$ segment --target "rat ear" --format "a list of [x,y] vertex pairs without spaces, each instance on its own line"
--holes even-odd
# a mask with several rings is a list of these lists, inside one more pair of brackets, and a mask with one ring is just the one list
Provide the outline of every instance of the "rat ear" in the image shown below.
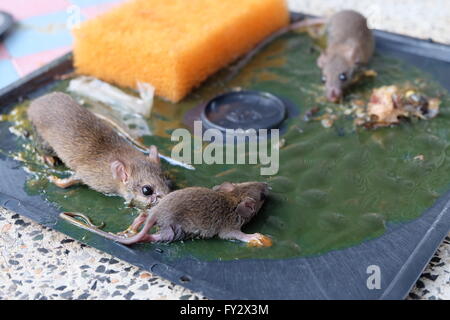
[[114,179],[120,179],[122,183],[124,183],[128,182],[129,175],[122,161],[117,160],[111,163],[111,169],[112,175]]
[[359,52],[359,50],[354,46],[352,47],[348,47],[344,52],[344,56],[347,61],[351,63],[357,64],[360,63]]
[[214,186],[212,190],[216,191],[229,192],[233,191],[235,188],[235,187],[232,183],[228,182],[225,182],[220,185],[216,186]]
[[154,163],[159,165],[160,163],[159,153],[158,150],[156,146],[153,145],[149,147],[149,153],[148,157],[150,161]]
[[256,212],[256,201],[250,197],[246,197],[237,207],[236,209],[236,213],[245,218],[248,218],[253,216]]
[[326,63],[327,57],[325,52],[322,52],[317,60],[317,64],[320,69],[324,69],[322,68],[324,67]]

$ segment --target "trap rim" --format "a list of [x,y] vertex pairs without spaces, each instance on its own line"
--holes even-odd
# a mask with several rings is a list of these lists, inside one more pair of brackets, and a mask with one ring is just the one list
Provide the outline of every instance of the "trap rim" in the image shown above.
[[[132,248],[124,246],[98,236],[89,245],[113,255],[128,262],[213,299],[404,299],[450,229],[450,191],[439,198],[431,208],[427,210],[418,218],[410,222],[401,224],[389,224],[386,233],[380,237],[346,249],[334,251],[318,256],[277,260],[254,259],[234,261],[203,261],[193,258],[186,258],[169,261],[160,253],[150,250],[138,256]],[[0,155],[0,205],[29,218],[45,226],[58,230],[58,208],[39,196],[31,196],[23,192],[23,186],[28,175],[20,168],[20,163]],[[433,65],[433,76],[446,88],[450,91],[450,46],[435,43],[376,30],[377,49],[393,56],[400,57],[425,70]],[[13,105],[25,98],[34,98],[51,85],[56,77],[72,71],[72,54],[67,54],[3,89],[0,89],[0,110],[7,113]],[[365,265],[378,265],[382,271],[382,288],[378,290],[369,290],[366,285],[368,274]],[[14,141],[6,141],[9,133],[0,123],[0,141],[13,146]],[[71,229],[66,234],[82,242]]]

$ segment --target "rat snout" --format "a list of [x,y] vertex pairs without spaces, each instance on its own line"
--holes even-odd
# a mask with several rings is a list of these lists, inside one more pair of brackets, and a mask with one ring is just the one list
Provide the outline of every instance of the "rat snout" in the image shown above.
[[338,88],[334,87],[327,89],[327,95],[326,93],[327,98],[329,101],[337,103],[341,98],[342,96],[342,90]]

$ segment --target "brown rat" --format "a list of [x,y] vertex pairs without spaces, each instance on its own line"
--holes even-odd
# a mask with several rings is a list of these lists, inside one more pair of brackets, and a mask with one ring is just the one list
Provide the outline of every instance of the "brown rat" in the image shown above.
[[[233,239],[245,242],[252,246],[270,246],[272,242],[269,238],[258,233],[252,234],[246,234],[241,231],[242,226],[251,220],[257,213],[263,204],[268,194],[268,184],[259,182],[250,182],[235,184],[226,182],[211,189],[199,187],[191,187],[175,191],[170,193],[160,200],[158,204],[136,218],[129,230],[133,235],[129,237],[121,236],[105,232],[90,225],[80,225],[84,228],[107,238],[123,244],[129,245],[139,242],[170,242],[180,240],[196,238],[210,238],[217,236],[223,239]],[[148,233],[155,223],[159,228],[158,232],[153,234]],[[73,214],[62,213],[62,217],[70,221]],[[142,230],[138,230],[143,225]]]
[[356,11],[348,10],[344,10],[335,14],[328,19],[320,18],[308,18],[293,23],[275,32],[262,41],[253,49],[241,59],[234,66],[230,67],[231,71],[225,80],[230,80],[262,49],[277,38],[291,31],[316,25],[326,24],[327,30],[327,49],[322,53],[317,62],[318,66],[322,69],[322,80],[325,84],[325,90],[328,100],[336,102],[342,97],[344,91],[350,84],[356,80],[358,71],[362,65],[368,63],[373,54],[374,48],[374,40],[372,31],[368,28],[366,18]]
[[363,65],[368,63],[373,54],[374,48],[374,40],[372,32],[368,27],[366,18],[358,12],[350,10],[345,10],[332,15],[327,24],[327,49],[322,53],[317,62],[318,66],[322,69],[322,80],[325,84],[326,98],[331,101],[336,102],[342,98],[344,90],[356,79],[358,69]]
[[96,117],[92,112],[82,107],[72,98],[68,95],[60,92],[54,92],[41,97],[33,101],[28,110],[28,116],[34,127],[39,139],[44,141],[46,151],[55,154],[69,168],[75,172],[72,177],[65,179],[50,178],[56,185],[65,188],[78,183],[83,183],[95,190],[107,194],[117,194],[129,201],[145,207],[153,204],[169,192],[160,164],[157,147],[153,146],[150,147],[148,156],[137,150],[106,123]]

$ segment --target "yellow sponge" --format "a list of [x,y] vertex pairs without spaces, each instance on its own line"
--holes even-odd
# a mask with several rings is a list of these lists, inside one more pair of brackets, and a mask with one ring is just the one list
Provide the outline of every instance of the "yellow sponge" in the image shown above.
[[245,53],[270,34],[288,24],[289,16],[285,0],[136,0],[126,3],[97,18],[83,23],[80,28],[75,30],[74,61],[77,72],[90,75],[123,86],[135,88],[137,81],[147,82],[156,87],[156,94],[175,102],[179,101],[209,76]]

